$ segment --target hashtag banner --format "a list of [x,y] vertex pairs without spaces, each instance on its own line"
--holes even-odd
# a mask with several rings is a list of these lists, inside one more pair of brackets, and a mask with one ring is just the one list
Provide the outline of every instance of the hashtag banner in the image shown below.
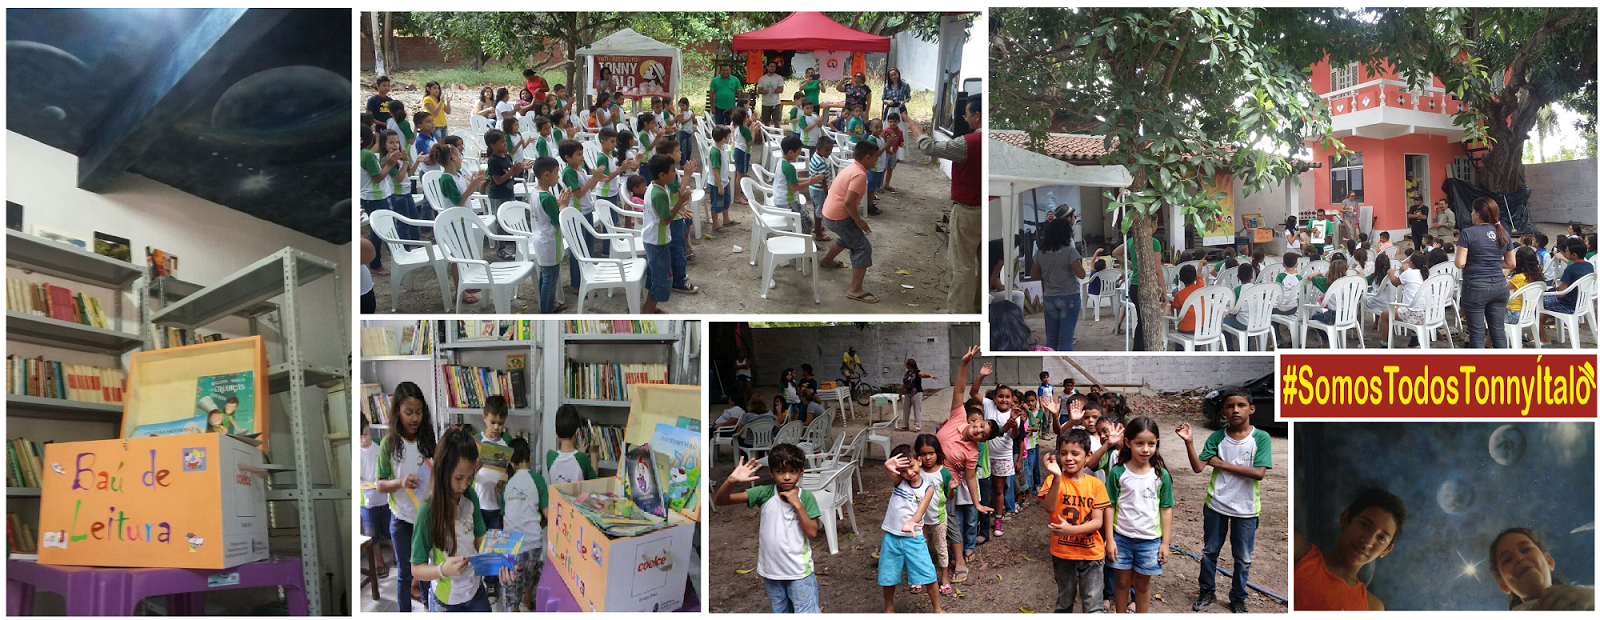
[[1489,418],[1512,419],[1535,418],[1596,418],[1596,355],[1469,355],[1454,353],[1433,355],[1283,354],[1279,360],[1279,416],[1283,418]]

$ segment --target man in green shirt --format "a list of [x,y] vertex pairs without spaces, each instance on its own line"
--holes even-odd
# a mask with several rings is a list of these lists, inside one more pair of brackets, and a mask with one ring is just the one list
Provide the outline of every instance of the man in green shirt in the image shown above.
[[730,124],[730,115],[736,101],[736,93],[744,86],[741,79],[730,75],[730,65],[722,62],[719,66],[719,75],[711,79],[709,92],[712,96],[715,122],[720,125]]

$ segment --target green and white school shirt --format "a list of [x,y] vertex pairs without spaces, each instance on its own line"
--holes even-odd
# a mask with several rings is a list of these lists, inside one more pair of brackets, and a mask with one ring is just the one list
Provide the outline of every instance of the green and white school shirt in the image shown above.
[[559,266],[562,244],[562,236],[558,225],[560,206],[555,195],[547,189],[542,189],[537,192],[536,205],[531,209],[534,235],[532,243],[536,261],[541,267]]
[[1113,515],[1114,531],[1125,537],[1142,540],[1158,539],[1164,536],[1160,520],[1160,509],[1175,505],[1172,482],[1167,470],[1153,467],[1143,475],[1130,472],[1124,463],[1110,468],[1105,482],[1109,501],[1115,508]]
[[871,170],[873,172],[884,173],[886,160],[885,143],[881,137],[868,134],[862,137],[860,141],[871,142],[879,147],[879,156],[875,165]]
[[366,149],[360,149],[360,196],[362,200],[383,200],[392,195],[393,186],[385,179],[375,182],[372,177],[385,173],[381,167],[382,159],[373,151]]
[[552,127],[553,144],[559,146],[560,142],[564,141],[566,137],[565,131],[558,127]]
[[[1206,505],[1216,512],[1232,517],[1245,518],[1258,517],[1260,510],[1260,481],[1247,478],[1213,468],[1211,479],[1207,488],[1208,497]],[[1212,433],[1197,457],[1204,462],[1215,456],[1235,465],[1272,468],[1270,435],[1258,428],[1243,440],[1233,440],[1225,428]]]
[[571,208],[577,208],[585,215],[592,214],[594,207],[592,192],[580,192],[584,184],[587,183],[590,175],[587,170],[578,169],[566,164],[561,171],[560,179],[562,188],[573,190],[573,194],[569,204],[563,206]]
[[792,106],[788,115],[790,131],[796,133],[802,133],[804,128],[802,110],[797,106]]
[[[477,495],[470,487],[457,502],[453,529],[455,541],[455,552],[453,557],[469,557],[476,554],[476,539],[486,533],[486,527],[481,514]],[[430,523],[433,501],[425,503],[419,511],[413,534],[410,560],[412,564],[440,565],[453,556],[447,556],[442,546],[433,541]],[[482,586],[482,578],[477,576],[442,577],[433,582],[432,591],[439,604],[458,605],[471,600]]]
[[642,231],[644,243],[651,245],[667,245],[671,240],[670,222],[672,218],[672,208],[669,190],[665,187],[652,183],[646,190],[645,203],[643,211],[644,225]]
[[930,491],[934,494],[926,511],[922,523],[927,526],[945,522],[946,514],[947,493],[952,479],[952,473],[948,468],[941,465],[936,472],[928,472],[919,468],[919,472],[925,482],[930,482],[935,485]]
[[[390,446],[393,439],[385,436],[380,445],[376,469],[376,479],[381,480],[403,480],[406,476],[417,475],[425,464],[416,441],[412,440],[402,440],[399,459],[392,458]],[[417,523],[418,506],[412,502],[411,495],[415,494],[418,501],[425,502],[429,491],[429,487],[425,485],[408,493],[403,489],[389,494],[388,503],[395,518],[410,523]]]
[[508,479],[504,492],[504,508],[503,521],[504,529],[523,533],[525,537],[523,548],[530,549],[542,554],[543,546],[543,534],[540,520],[544,495],[539,487],[538,481],[527,468],[513,472]]
[[[409,121],[396,120],[391,118],[388,122],[388,128],[397,132],[401,139],[402,147],[405,152],[405,160],[397,166],[396,173],[401,168],[410,166],[417,158],[415,143],[416,134]],[[394,187],[392,191],[394,195],[408,195],[413,193],[412,183],[409,175],[399,174],[393,178]]]
[[711,174],[710,179],[714,187],[719,187],[719,191],[734,191],[731,187],[731,160],[726,156],[722,147],[714,145],[708,152],[709,166]]
[[583,452],[564,452],[552,449],[547,451],[543,478],[539,478],[539,499],[541,511],[548,506],[549,496],[548,485],[552,483],[569,483],[597,478],[597,474],[587,453]]
[[[488,467],[480,467],[475,476],[475,486],[482,510],[499,510],[502,506],[501,498],[496,488],[501,481],[506,478],[506,474]],[[504,447],[508,446],[511,436],[504,432],[498,437],[485,437],[481,431],[474,433],[474,439],[481,445],[486,443]]]
[[535,146],[534,157],[555,157],[557,153],[556,144],[549,136],[540,135],[535,142]]
[[639,145],[638,152],[642,154],[642,161],[647,161],[652,153],[652,141],[654,137],[653,129],[649,130],[640,130],[636,135]]
[[753,139],[752,131],[748,125],[742,125],[735,128],[733,132],[733,147],[736,152],[749,152],[749,144]]
[[[596,162],[595,173],[604,176],[608,176],[612,174],[613,170],[612,162],[608,153],[601,151],[596,155]],[[608,199],[616,193],[614,187],[616,183],[615,178],[611,178],[601,182],[597,185],[599,194],[603,199]]]
[[786,160],[780,160],[779,167],[780,187],[774,187],[773,206],[785,206],[797,203],[797,192],[793,189],[793,185],[799,183],[798,175],[793,162]]
[[459,206],[466,206],[463,195],[469,186],[463,174],[459,170],[453,174],[448,173],[442,174],[439,180],[441,193],[448,203],[443,208],[449,208]]
[[[797,580],[811,575],[814,569],[809,541],[799,525],[799,518],[794,507],[787,501],[779,497],[775,485],[762,485],[747,490],[747,505],[760,509],[760,518],[757,574],[763,578],[777,580]],[[810,491],[802,489],[799,494],[801,504],[809,518],[818,519],[821,513],[814,496]]]

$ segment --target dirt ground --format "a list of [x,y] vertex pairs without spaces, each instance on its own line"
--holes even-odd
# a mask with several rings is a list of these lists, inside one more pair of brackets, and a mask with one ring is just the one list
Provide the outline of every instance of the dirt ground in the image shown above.
[[[732,217],[739,224],[719,233],[711,231],[708,218],[703,228],[708,238],[691,240],[691,250],[698,256],[688,265],[689,279],[702,289],[698,295],[675,294],[659,307],[668,313],[859,314],[915,314],[943,312],[949,284],[946,257],[947,235],[935,228],[950,211],[949,181],[935,165],[901,162],[890,182],[900,192],[879,194],[878,203],[884,214],[869,217],[874,262],[867,272],[864,288],[878,297],[880,303],[868,304],[845,298],[851,274],[849,269],[820,269],[815,303],[810,278],[791,266],[774,269],[775,286],[763,300],[758,287],[760,270],[751,264],[750,231],[752,214],[749,207],[735,203]],[[403,313],[439,312],[443,307],[436,278],[431,270],[419,270],[406,275],[397,309]],[[619,290],[612,296],[593,292],[585,305],[585,313],[628,313],[626,300]],[[449,127],[456,132],[468,127],[474,91],[455,91]],[[537,275],[519,286],[511,311],[518,313],[538,311]],[[390,312],[392,292],[388,275],[373,277],[379,312]],[[404,102],[408,111],[420,109],[421,90],[391,92],[392,98]],[[493,312],[492,301],[486,290],[476,305],[462,305],[462,312]],[[568,290],[562,295],[570,313],[576,313],[576,291]],[[369,84],[363,84],[362,102],[373,93]],[[568,267],[562,267],[562,285],[570,282]],[[848,264],[848,251],[839,260]],[[701,210],[709,218],[708,207]]]
[[[940,597],[945,612],[983,613],[1052,612],[1056,594],[1048,547],[1047,514],[1036,500],[1006,524],[1004,535],[978,547],[967,583],[955,584],[958,594]],[[877,562],[873,557],[884,535],[880,527],[889,490],[881,468],[883,453],[872,448],[869,468],[863,469],[866,492],[856,494],[855,513],[860,532],[848,533],[848,519],[841,525],[839,554],[829,555],[823,532],[811,542],[824,612],[880,612],[883,608],[882,588],[876,584]],[[752,570],[756,563],[758,516],[754,510],[737,505],[720,507],[709,516],[709,610],[719,613],[770,613],[759,576]],[[1183,442],[1172,432],[1181,421],[1196,425],[1199,443],[1205,435],[1199,400],[1171,396],[1157,397],[1129,396],[1133,411],[1158,419],[1163,435],[1161,454],[1171,467],[1176,499],[1169,543],[1200,556],[1202,549],[1202,510],[1209,473],[1195,474],[1187,468]],[[1273,437],[1273,464],[1263,484],[1263,512],[1257,533],[1250,578],[1254,584],[1284,597],[1288,594],[1287,437]],[[1197,592],[1198,560],[1170,551],[1163,575],[1152,579],[1151,612],[1188,614]],[[926,613],[932,610],[927,593],[913,595],[904,583],[896,591],[895,606],[898,612]],[[1251,589],[1248,601],[1252,613],[1284,613],[1288,606]],[[734,459],[726,448],[713,459],[711,484],[716,485],[732,471]],[[925,412],[936,418],[951,398],[948,389],[926,394]],[[1211,607],[1210,613],[1226,613],[1230,578],[1219,574],[1216,581],[1221,601]],[[1232,554],[1225,543],[1218,565],[1232,571]],[[841,430],[852,435],[867,424],[858,417]],[[912,442],[914,433],[894,432],[894,444]],[[923,432],[932,432],[939,420],[923,419]],[[714,406],[713,418],[721,413],[722,406]]]
[[[1126,351],[1124,337],[1116,333],[1118,323],[1117,308],[1100,308],[1100,322],[1093,321],[1093,309],[1083,308],[1074,337],[1074,351]],[[1044,339],[1044,314],[1040,312],[1026,317],[1026,321],[1033,332],[1033,340],[1041,343]],[[1385,339],[1378,331],[1376,325],[1369,321],[1364,330],[1367,348],[1378,348]],[[1566,224],[1538,223],[1539,229],[1552,237],[1565,232]],[[1592,331],[1583,326],[1580,337],[1583,348],[1594,348],[1596,344]],[[1456,348],[1465,348],[1465,332],[1453,326],[1451,340]],[[1326,349],[1324,342],[1318,335],[1312,335],[1312,349]],[[1439,340],[1432,344],[1434,348],[1450,348],[1450,343]],[[1279,342],[1287,347],[1287,331],[1280,331]],[[1554,339],[1554,327],[1546,327],[1546,334]],[[1453,310],[1447,310],[1447,319],[1454,319],[1456,315]],[[1397,346],[1404,346],[1406,338],[1397,338]],[[1410,241],[1403,240],[1399,243],[1403,247],[1410,247]],[[1352,336],[1346,343],[1350,346],[1356,346]],[[1174,344],[1169,350],[1182,350]]]

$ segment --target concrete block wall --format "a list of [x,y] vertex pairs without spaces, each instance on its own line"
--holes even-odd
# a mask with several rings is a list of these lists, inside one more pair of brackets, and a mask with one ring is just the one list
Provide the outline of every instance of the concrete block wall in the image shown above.
[[855,325],[753,329],[752,364],[759,385],[774,385],[784,368],[799,368],[802,363],[811,364],[821,382],[839,378],[838,369],[844,352],[852,345],[856,347],[866,369],[868,382],[875,384],[897,383],[902,379],[905,359],[914,358],[921,370],[938,378],[924,381],[924,388],[928,390],[950,386],[949,323],[905,323],[901,324],[873,324],[859,330]]
[[1577,222],[1590,226],[1596,225],[1597,172],[1595,159],[1578,159],[1565,161],[1526,165],[1526,181],[1531,190],[1530,207],[1534,222],[1561,223]]
[[[1156,356],[1102,356],[1094,357],[1076,356],[1072,359],[1103,384],[1133,384],[1146,385],[1157,391],[1179,391],[1202,387],[1212,388],[1256,379],[1273,371],[1273,358],[1269,356],[1230,356],[1160,355]],[[1061,357],[1044,357],[1043,369],[1050,372],[1051,382],[1059,385],[1066,377],[1075,377],[1081,387],[1090,382]]]

